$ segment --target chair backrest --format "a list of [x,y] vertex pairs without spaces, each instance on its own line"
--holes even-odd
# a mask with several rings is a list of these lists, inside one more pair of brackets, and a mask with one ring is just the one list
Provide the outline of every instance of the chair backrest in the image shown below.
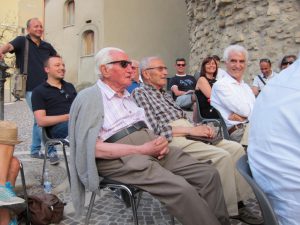
[[[217,113],[219,118],[213,119],[216,120],[220,123],[221,126],[224,139],[229,140],[230,140],[230,136],[228,132],[226,124],[223,118],[218,110],[212,107]],[[196,97],[197,113],[198,111],[196,118],[197,116],[198,121],[193,121],[196,122],[202,122],[206,120],[208,120],[208,118],[204,118],[201,114],[201,110],[200,103],[197,97]],[[209,120],[211,120],[210,118]]]
[[253,178],[252,175],[248,162],[248,160],[247,155],[243,155],[238,161],[236,165],[238,170],[252,188],[260,206],[264,220],[264,225],[279,225],[278,221],[276,217],[272,207],[266,195],[263,191],[258,185]]

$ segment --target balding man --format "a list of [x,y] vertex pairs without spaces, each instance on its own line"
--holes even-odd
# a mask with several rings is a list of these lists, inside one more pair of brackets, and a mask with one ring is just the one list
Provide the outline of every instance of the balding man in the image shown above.
[[232,140],[239,142],[247,146],[247,138],[248,120],[251,115],[253,107],[255,101],[255,97],[251,89],[248,84],[243,81],[243,76],[245,72],[248,57],[248,53],[246,49],[239,45],[231,45],[224,50],[224,58],[226,66],[226,70],[227,74],[223,78],[219,80],[214,84],[212,88],[211,99],[211,105],[217,109],[221,114],[227,126],[229,134]]
[[[44,31],[42,23],[36,18],[32,18],[27,21],[27,28],[28,36],[19,36],[14,39],[10,42],[4,45],[0,49],[0,59],[3,59],[6,52],[15,53],[16,57],[16,64],[22,74],[26,71],[24,71],[25,66],[24,59],[25,45],[28,44],[28,57],[27,70],[26,93],[26,101],[31,111],[32,109],[32,105],[31,100],[32,90],[43,82],[47,78],[47,74],[44,70],[43,62],[50,56],[56,55],[56,52],[52,45],[46,42],[41,39]],[[41,132],[34,118],[34,122],[32,132],[32,143],[30,153],[32,158],[36,158],[43,159],[44,157],[40,150],[41,150]],[[50,149],[54,149],[51,146]]]
[[176,217],[181,223],[187,225],[204,224],[208,225],[221,224],[230,224],[219,177],[217,171],[209,165],[201,164],[177,148],[169,149],[167,139],[162,136],[156,137],[148,127],[146,117],[143,109],[137,106],[126,89],[131,84],[132,72],[131,62],[128,56],[123,50],[115,48],[104,48],[98,52],[95,58],[96,63],[95,70],[100,77],[95,85],[80,92],[73,102],[70,113],[69,130],[71,152],[71,191],[73,204],[77,212],[83,212],[85,189],[96,191],[99,185],[99,175],[127,184],[132,184],[148,192],[165,204],[170,213]]

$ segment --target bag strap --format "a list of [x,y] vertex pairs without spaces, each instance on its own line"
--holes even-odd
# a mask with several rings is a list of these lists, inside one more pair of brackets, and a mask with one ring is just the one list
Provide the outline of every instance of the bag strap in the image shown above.
[[266,85],[265,81],[263,79],[259,74],[258,77],[262,82],[265,86]]
[[24,63],[23,74],[26,75],[28,74],[28,63],[29,47],[29,41],[25,36],[25,44],[24,59]]

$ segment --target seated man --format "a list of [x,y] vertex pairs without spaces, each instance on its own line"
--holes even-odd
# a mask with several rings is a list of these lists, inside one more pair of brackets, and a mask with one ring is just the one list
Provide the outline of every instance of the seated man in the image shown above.
[[300,111],[299,105],[300,99],[300,58],[290,66],[281,72],[271,80],[260,95],[255,104],[251,121],[251,126],[249,134],[249,143],[248,152],[249,162],[254,179],[266,194],[271,203],[280,225],[299,225],[300,219],[300,160],[300,129],[299,125],[300,121],[299,115]]
[[148,192],[165,204],[169,212],[177,218],[183,224],[188,225],[203,224],[201,225],[230,224],[219,177],[215,169],[209,165],[200,163],[178,149],[174,147],[169,149],[167,140],[163,137],[155,137],[151,130],[147,129],[147,123],[143,109],[136,106],[126,89],[131,83],[132,72],[131,63],[126,53],[120,49],[114,48],[104,48],[98,52],[95,58],[96,63],[95,70],[100,77],[95,85],[81,91],[73,102],[70,113],[69,131],[71,154],[71,192],[73,204],[77,213],[83,213],[85,190],[97,191],[99,186],[99,175],[127,184],[128,183]]
[[[13,189],[19,170],[19,162],[17,158],[13,157],[14,145],[20,143],[18,139],[18,132],[16,124],[14,122],[6,121],[0,121],[0,206],[5,206],[10,205],[22,203],[24,202],[24,199],[17,197]],[[16,218],[11,218],[9,210],[1,207],[0,210],[0,225],[17,224]]]
[[133,68],[132,76],[132,78],[133,76],[131,85],[126,88],[129,93],[131,93],[133,90],[141,85],[142,81],[139,74],[139,62],[136,60],[132,60],[132,70]]
[[171,78],[170,83],[169,85],[173,94],[173,97],[176,102],[181,108],[186,109],[191,109],[195,100],[194,92],[196,85],[197,82],[193,76],[189,75],[186,74],[185,70],[186,62],[184,58],[179,58],[175,60],[177,61],[175,66],[177,71],[175,76]]
[[260,66],[261,74],[257,75],[254,79],[252,86],[252,90],[255,96],[257,96],[271,78],[278,74],[276,73],[272,70],[272,65],[270,60],[266,58],[262,58],[264,59],[260,59],[259,66]]
[[[223,188],[225,199],[230,216],[236,216],[240,213],[242,216],[239,218],[249,223],[255,224],[254,220],[248,220],[248,216],[254,217],[248,209],[242,204],[242,200],[248,200],[251,189],[246,182],[235,169],[235,163],[241,156],[245,154],[243,147],[239,144],[231,141],[223,140],[214,146],[199,141],[187,139],[186,136],[189,135],[207,137],[211,137],[213,133],[212,129],[208,126],[193,126],[187,119],[186,115],[174,101],[169,94],[163,90],[166,83],[167,73],[167,69],[163,60],[157,57],[148,57],[141,61],[140,66],[144,82],[143,86],[134,90],[132,94],[138,105],[144,108],[147,118],[156,135],[164,136],[169,142],[169,147],[178,147],[193,157],[201,161],[212,161],[212,163],[219,171]],[[238,211],[238,201],[240,206]],[[243,216],[247,213],[247,217]]]
[[[73,85],[63,80],[65,73],[65,66],[61,57],[59,56],[51,56],[45,63],[45,70],[48,76],[47,80],[43,83],[35,88],[32,93],[32,108],[37,122],[40,127],[47,127],[47,132],[51,138],[66,138],[68,135],[68,128],[69,112],[71,105],[73,101],[76,96],[76,91]],[[59,159],[55,149],[49,149],[50,164],[54,165],[58,163]]]
[[246,69],[248,54],[247,50],[243,47],[239,45],[231,45],[225,49],[224,54],[224,58],[226,66],[226,70],[227,74],[223,78],[219,80],[214,84],[212,88],[211,99],[211,105],[217,109],[221,114],[227,126],[229,134],[231,139],[244,145],[247,145],[247,129],[248,118],[250,117],[253,107],[255,101],[255,97],[251,89],[248,84],[243,81],[243,75]]

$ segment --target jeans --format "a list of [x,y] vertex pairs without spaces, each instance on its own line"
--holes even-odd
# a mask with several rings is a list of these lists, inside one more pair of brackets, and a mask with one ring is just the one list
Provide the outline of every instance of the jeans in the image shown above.
[[[32,143],[31,147],[30,154],[34,154],[38,153],[41,149],[41,130],[36,121],[35,116],[34,118],[34,122],[32,132]],[[32,111],[32,104],[31,99],[32,93],[31,91],[27,91],[26,94],[26,101],[30,110]],[[52,146],[50,146],[49,149],[48,153],[50,154],[52,152],[56,152],[56,149]]]
[[60,123],[53,126],[49,127],[48,132],[50,137],[53,138],[66,138],[68,135],[68,121],[67,121]]

